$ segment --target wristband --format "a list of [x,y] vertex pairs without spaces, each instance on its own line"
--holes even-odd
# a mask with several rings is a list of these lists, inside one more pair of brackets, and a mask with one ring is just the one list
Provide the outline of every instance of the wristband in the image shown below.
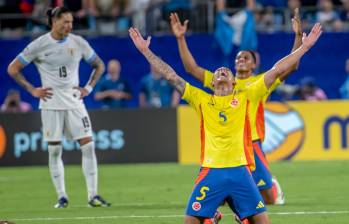
[[87,90],[88,94],[89,94],[93,91],[93,87],[89,85],[87,85],[83,88]]

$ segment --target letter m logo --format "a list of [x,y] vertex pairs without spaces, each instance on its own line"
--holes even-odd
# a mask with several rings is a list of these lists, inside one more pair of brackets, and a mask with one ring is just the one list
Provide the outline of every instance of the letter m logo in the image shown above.
[[344,149],[348,148],[347,147],[347,127],[349,123],[349,117],[345,118],[341,118],[337,116],[331,116],[333,117],[329,117],[324,124],[323,131],[324,140],[323,140],[325,150],[330,148],[330,127],[335,124],[339,125],[341,133],[341,147]]

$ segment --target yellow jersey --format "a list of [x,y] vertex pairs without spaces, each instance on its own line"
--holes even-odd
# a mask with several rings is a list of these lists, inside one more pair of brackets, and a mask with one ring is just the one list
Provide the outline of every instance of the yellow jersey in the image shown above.
[[182,97],[182,99],[188,102],[193,107],[200,118],[201,132],[201,165],[204,167],[216,168],[233,167],[244,165],[249,165],[252,170],[254,170],[254,161],[250,125],[247,111],[250,103],[256,104],[268,91],[263,79],[259,79],[247,87],[243,90],[234,89],[233,94],[226,96],[217,96],[209,94],[202,90],[192,86],[188,83],[186,83],[185,91]]
[[[276,89],[277,86],[281,84],[281,80],[277,79],[270,88],[266,95],[258,102],[254,103],[251,102],[249,106],[249,113],[250,123],[251,127],[252,141],[260,140],[263,142],[265,135],[265,131],[264,110],[264,106],[271,92]],[[255,76],[251,76],[245,79],[236,79],[236,84],[235,89],[244,90],[247,86],[264,77],[264,73]],[[204,82],[204,86],[213,89],[212,85],[213,73],[205,69]]]

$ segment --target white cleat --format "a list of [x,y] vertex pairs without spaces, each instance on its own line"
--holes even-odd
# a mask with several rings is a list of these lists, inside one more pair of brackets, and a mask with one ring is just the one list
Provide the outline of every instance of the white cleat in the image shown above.
[[273,175],[272,180],[272,182],[275,187],[276,187],[277,193],[277,197],[274,204],[277,205],[284,205],[285,203],[285,197],[280,185],[276,178]]

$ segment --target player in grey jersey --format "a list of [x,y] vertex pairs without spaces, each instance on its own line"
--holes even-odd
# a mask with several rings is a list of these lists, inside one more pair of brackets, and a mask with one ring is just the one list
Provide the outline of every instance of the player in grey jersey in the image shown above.
[[[54,206],[57,208],[63,208],[68,206],[68,197],[65,189],[64,174],[64,170],[62,158],[62,142],[63,132],[66,138],[76,140],[79,142],[82,154],[82,165],[83,171],[86,181],[88,193],[88,204],[93,207],[104,206],[110,206],[110,204],[97,194],[97,162],[95,152],[95,147],[92,137],[92,129],[89,116],[82,100],[86,96],[91,92],[105,69],[104,64],[91,47],[86,40],[79,36],[71,34],[73,18],[71,13],[66,7],[57,7],[47,11],[49,24],[51,27],[51,31],[41,36],[33,41],[12,61],[8,67],[8,72],[11,77],[35,97],[40,99],[40,105],[44,140],[48,142],[49,162],[49,166],[51,177],[58,195],[58,203]],[[21,71],[25,66],[33,61],[39,71],[42,87],[35,87],[26,80]],[[92,66],[93,71],[87,84],[83,88],[79,86],[79,63],[82,58]]]

